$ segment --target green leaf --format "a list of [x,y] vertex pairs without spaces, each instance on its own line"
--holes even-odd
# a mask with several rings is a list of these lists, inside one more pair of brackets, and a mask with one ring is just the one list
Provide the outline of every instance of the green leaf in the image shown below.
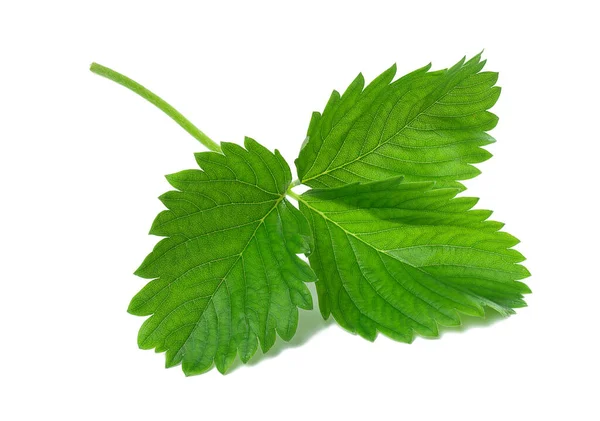
[[206,372],[214,364],[222,374],[229,368],[238,353],[243,362],[247,362],[257,350],[257,339],[264,353],[275,343],[276,333],[284,340],[289,341],[295,333],[298,320],[298,308],[312,309],[311,295],[304,282],[315,281],[315,276],[310,267],[296,255],[310,251],[310,233],[307,221],[284,197],[291,180],[290,168],[278,152],[272,153],[251,139],[246,139],[244,148],[231,143],[221,144],[223,153],[207,152],[195,154],[201,169],[184,171],[166,177],[177,190],[166,193],[160,199],[168,209],[159,214],[149,233],[164,237],[143,262],[135,274],[151,280],[132,300],[128,312],[142,316],[152,315],[142,325],[138,338],[139,347],[166,353],[166,367],[182,364],[183,371],[188,375]]
[[478,55],[468,61],[462,60],[450,69],[430,72],[430,64],[392,82],[397,69],[394,65],[365,88],[363,76],[359,74],[342,96],[335,90],[322,114],[314,113],[307,134],[307,139],[295,163],[301,183],[316,188],[337,187],[354,182],[366,182],[404,175],[407,181],[437,181],[436,187],[463,187],[457,181],[474,177],[481,172],[471,164],[487,160],[492,155],[481,147],[495,141],[485,132],[495,127],[498,117],[487,111],[498,99],[501,89],[495,86],[498,73],[481,71],[485,63]]
[[527,269],[519,264],[524,258],[519,252],[511,248],[519,242],[513,236],[499,231],[504,224],[486,220],[492,212],[484,210],[471,210],[478,199],[455,196],[459,190],[450,188],[432,189],[433,182],[402,182],[400,177],[377,182],[350,185],[335,189],[313,190],[298,197],[301,210],[310,222],[315,242],[309,260],[318,277],[317,287],[321,312],[326,319],[331,313],[341,326],[370,340],[374,340],[378,331],[399,341],[411,342],[415,333],[430,337],[438,336],[438,325],[455,326],[461,324],[458,312],[475,316],[484,316],[484,306],[490,307],[505,315],[513,313],[513,308],[526,306],[521,294],[530,292],[529,288],[518,280],[529,276]]
[[[495,140],[485,132],[495,127],[498,118],[487,110],[498,100],[497,73],[484,72],[480,54],[468,61],[462,60],[450,69],[431,72],[428,65],[394,81],[395,65],[366,87],[360,74],[341,97],[335,90],[322,115],[314,112],[306,139],[296,163],[300,179],[292,183],[290,169],[277,150],[273,154],[248,137],[244,148],[230,143],[217,144],[159,96],[133,80],[109,68],[93,63],[90,70],[130,89],[159,108],[211,151],[195,155],[202,170],[187,170],[167,177],[176,189],[160,197],[168,209],[157,216],[150,233],[163,237],[135,274],[151,280],[130,302],[129,313],[149,317],[140,328],[138,346],[166,353],[167,368],[181,363],[186,375],[203,373],[214,365],[224,374],[238,355],[245,364],[261,346],[264,353],[272,347],[278,334],[285,341],[292,339],[298,323],[298,308],[312,309],[312,298],[304,282],[316,281],[321,315],[332,316],[345,328],[373,341],[379,331],[399,341],[411,342],[416,334],[437,337],[440,325],[460,325],[460,313],[482,317],[486,306],[505,316],[526,305],[522,296],[531,290],[520,280],[529,276],[521,254],[513,248],[519,240],[501,230],[504,224],[488,220],[492,211],[472,210],[478,199],[455,196],[465,188],[459,183],[480,173],[473,165],[492,156],[482,147]],[[316,189],[299,196],[289,188],[300,182]],[[299,200],[300,211],[287,201],[286,194]],[[308,255],[310,267],[298,257],[300,252]]]

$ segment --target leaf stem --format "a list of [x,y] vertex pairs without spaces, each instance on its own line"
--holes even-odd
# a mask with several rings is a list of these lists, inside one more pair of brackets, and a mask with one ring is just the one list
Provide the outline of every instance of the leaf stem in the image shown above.
[[294,187],[293,183],[292,183],[287,190],[286,194],[291,197],[299,201],[301,200],[299,195],[292,190],[293,186]]
[[161,98],[135,81],[111,69],[96,63],[91,63],[90,70],[94,73],[107,78],[129,89],[156,106],[171,118],[190,134],[206,147],[211,150],[217,152],[221,152],[221,146],[211,139],[194,125],[177,110]]
[[290,184],[290,188],[296,187],[297,186],[301,184],[302,183],[298,180],[300,179],[297,179],[291,182],[293,183]]

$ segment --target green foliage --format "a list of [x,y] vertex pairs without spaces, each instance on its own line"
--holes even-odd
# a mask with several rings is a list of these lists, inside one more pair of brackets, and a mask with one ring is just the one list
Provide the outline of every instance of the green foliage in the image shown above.
[[201,170],[188,170],[168,176],[169,183],[178,190],[165,193],[160,199],[168,209],[159,214],[152,225],[151,234],[167,237],[158,243],[136,272],[138,276],[152,280],[132,299],[128,312],[142,316],[152,315],[139,330],[138,343],[141,348],[166,352],[166,367],[182,363],[185,374],[198,374],[210,369],[214,361],[219,371],[225,372],[238,354],[243,362],[249,361],[257,349],[257,337],[264,353],[274,344],[276,332],[285,340],[291,340],[297,326],[298,308],[312,309],[311,295],[304,283],[316,280],[312,271],[296,254],[309,252],[310,238],[307,222],[297,209],[284,198],[291,179],[289,168],[279,153],[271,153],[251,139],[245,139],[246,150],[232,143],[222,143],[223,155],[213,152],[197,153],[196,158]]
[[[526,305],[522,296],[531,290],[520,280],[529,276],[521,254],[513,248],[519,240],[501,230],[503,224],[489,220],[492,211],[473,209],[478,199],[455,196],[465,188],[459,183],[480,173],[473,165],[492,156],[483,147],[495,140],[485,132],[495,126],[498,118],[487,110],[498,100],[497,73],[481,71],[485,63],[479,55],[468,61],[462,60],[450,69],[431,72],[429,65],[394,81],[395,65],[366,86],[360,74],[341,97],[335,90],[322,115],[314,112],[305,142],[296,163],[300,181],[293,182],[288,165],[276,150],[274,154],[247,137],[244,148],[230,143],[217,144],[162,99],[128,77],[94,63],[91,70],[126,87],[155,104],[211,151],[195,154],[201,170],[188,170],[166,177],[175,190],[160,196],[166,208],[155,220],[149,233],[163,237],[135,273],[151,281],[132,299],[128,312],[148,317],[139,331],[138,346],[166,353],[166,367],[180,364],[187,375],[203,373],[214,365],[224,374],[238,355],[245,364],[260,347],[266,353],[279,336],[289,342],[298,325],[298,308],[312,309],[312,297],[305,284],[316,280],[320,309],[324,319],[332,315],[342,327],[371,341],[380,332],[401,342],[411,342],[416,334],[429,337],[439,336],[439,326],[455,326],[461,324],[459,313],[483,317],[486,306],[506,316]],[[299,196],[290,189],[301,182],[313,189]],[[287,195],[299,200],[300,211],[286,199]],[[310,266],[297,255],[307,254]]]
[[491,72],[480,72],[486,62],[478,55],[465,63],[464,59],[450,69],[431,72],[428,65],[392,82],[397,69],[393,65],[364,89],[364,77],[360,73],[342,96],[334,90],[322,114],[314,113],[308,130],[307,139],[296,162],[299,178],[302,183],[314,188],[337,187],[357,181],[366,182],[402,175],[409,181],[435,180],[438,186],[461,186],[455,181],[469,179],[480,173],[472,164],[487,160],[492,155],[480,147],[495,141],[485,131],[494,128],[498,117],[487,111],[498,100],[500,88],[494,86],[499,74]]
[[483,210],[470,210],[478,200],[464,197],[454,198],[459,190],[450,188],[432,189],[433,182],[401,182],[401,177],[383,181],[349,185],[339,188],[309,191],[300,197],[300,208],[310,222],[316,246],[308,258],[319,279],[317,284],[321,311],[325,319],[331,313],[340,325],[372,341],[378,331],[402,342],[413,342],[413,332],[429,337],[438,335],[438,325],[455,326],[461,323],[457,312],[483,317],[483,306],[489,306],[504,315],[512,313],[512,308],[525,306],[521,295],[530,291],[525,284],[515,281],[530,275],[519,263],[525,258],[517,251],[510,248],[519,242],[513,236],[499,231],[503,224],[486,220],[492,212]]

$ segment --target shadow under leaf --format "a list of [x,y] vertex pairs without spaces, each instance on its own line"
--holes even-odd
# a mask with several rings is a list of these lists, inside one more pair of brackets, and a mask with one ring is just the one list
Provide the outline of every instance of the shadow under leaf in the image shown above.
[[[327,321],[323,319],[317,307],[316,294],[314,284],[309,284],[309,288],[313,297],[316,308],[310,311],[300,310],[299,317],[298,328],[296,334],[291,341],[287,342],[278,337],[272,348],[265,354],[259,350],[255,356],[245,365],[252,366],[259,364],[263,361],[275,357],[287,349],[298,347],[306,343],[319,332],[325,329],[336,322],[331,316]],[[447,333],[464,332],[473,329],[491,326],[507,318],[496,311],[486,307],[484,317],[469,316],[461,314],[461,325],[453,327],[443,326],[439,326],[439,336],[434,338],[429,338],[421,337],[422,339],[431,340],[441,340]],[[244,365],[238,356],[227,373],[231,373]]]

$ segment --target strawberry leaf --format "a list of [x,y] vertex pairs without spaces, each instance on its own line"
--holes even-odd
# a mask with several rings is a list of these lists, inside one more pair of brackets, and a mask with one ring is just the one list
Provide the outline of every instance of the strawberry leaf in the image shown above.
[[431,72],[428,65],[392,82],[397,68],[393,66],[364,88],[364,78],[360,73],[342,96],[334,91],[323,113],[314,113],[307,134],[307,139],[295,163],[302,183],[314,188],[337,187],[354,182],[367,182],[402,175],[409,181],[437,181],[436,187],[463,187],[457,181],[475,177],[480,171],[470,164],[487,160],[492,155],[481,147],[495,141],[485,132],[495,127],[498,117],[487,111],[498,99],[501,89],[495,86],[498,74],[491,72],[481,72],[485,63],[479,54],[468,61],[462,60],[450,69]]
[[151,315],[141,327],[138,338],[139,347],[166,353],[167,368],[182,363],[183,371],[188,375],[206,372],[214,364],[222,374],[229,368],[238,353],[243,362],[247,362],[257,350],[257,339],[264,353],[274,344],[277,334],[288,342],[295,333],[298,320],[298,308],[312,309],[311,295],[304,282],[315,281],[313,270],[295,254],[308,252],[310,248],[310,234],[307,222],[300,212],[284,198],[292,177],[289,167],[277,151],[273,154],[248,137],[245,143],[246,149],[231,143],[221,144],[223,153],[207,152],[195,154],[201,170],[188,170],[168,176],[168,181],[178,190],[166,193],[160,199],[168,209],[159,214],[149,233],[163,237],[136,272],[138,276],[152,280],[132,299],[128,312],[141,316]]
[[[342,327],[373,341],[379,332],[400,341],[411,342],[416,334],[437,337],[439,325],[454,326],[461,324],[459,313],[483,317],[486,306],[505,316],[526,305],[522,296],[531,290],[520,280],[529,276],[521,254],[512,248],[519,240],[501,230],[503,224],[488,220],[492,211],[472,209],[478,199],[455,196],[465,188],[459,183],[480,173],[473,165],[492,156],[483,147],[495,140],[485,132],[494,128],[498,118],[487,110],[498,100],[497,73],[481,71],[485,63],[479,54],[465,63],[464,59],[448,70],[430,72],[428,65],[393,82],[396,68],[388,69],[365,88],[360,74],[341,97],[335,90],[322,115],[314,112],[307,138],[295,163],[300,178],[292,183],[290,169],[278,151],[273,153],[246,137],[245,149],[232,143],[217,144],[168,103],[138,83],[109,68],[93,63],[90,70],[130,89],[163,111],[211,151],[195,155],[201,170],[187,170],[167,177],[175,190],[160,197],[167,209],[158,215],[149,233],[163,237],[135,273],[151,281],[132,299],[128,312],[147,317],[138,334],[139,347],[166,353],[167,368],[181,363],[186,375],[203,373],[214,365],[224,374],[238,355],[245,364],[255,353],[259,344],[265,353],[272,347],[278,334],[285,341],[292,339],[298,323],[298,308],[312,309],[312,298],[304,282],[316,281],[322,317],[333,316]],[[300,196],[290,189],[301,183],[314,188]],[[286,196],[298,199],[300,210],[291,205]],[[308,255],[310,266],[298,257],[301,252]]]
[[309,260],[319,279],[317,287],[321,312],[326,319],[331,313],[341,326],[370,340],[374,340],[378,331],[399,341],[412,342],[414,332],[431,338],[438,335],[438,325],[453,326],[461,324],[458,312],[483,317],[485,305],[505,315],[513,313],[513,308],[525,306],[522,294],[530,292],[528,286],[517,281],[530,275],[519,263],[525,258],[512,247],[519,242],[513,236],[499,231],[504,224],[486,220],[492,212],[483,210],[470,210],[478,200],[473,198],[454,198],[459,189],[432,189],[432,182],[401,182],[401,177],[383,181],[350,185],[334,189],[312,190],[298,197],[301,210],[309,221],[316,242]]

